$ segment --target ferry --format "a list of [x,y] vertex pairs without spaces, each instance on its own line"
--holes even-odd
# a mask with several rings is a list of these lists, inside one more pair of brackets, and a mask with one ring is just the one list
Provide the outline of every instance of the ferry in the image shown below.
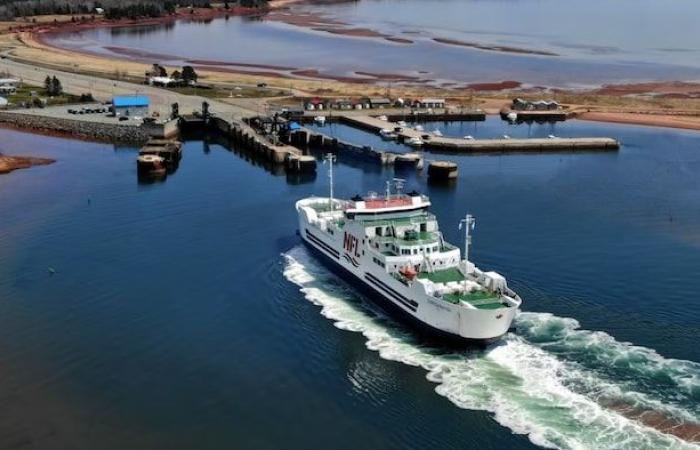
[[296,204],[300,234],[304,243],[333,270],[367,293],[389,312],[394,312],[428,335],[452,340],[485,343],[495,340],[508,332],[522,302],[521,298],[508,286],[505,278],[496,272],[480,270],[467,258],[475,219],[468,214],[459,224],[465,233],[464,253],[457,247],[445,241],[439,229],[436,217],[428,211],[431,205],[429,198],[416,192],[402,193],[402,180],[395,180],[393,193],[390,181],[383,195],[372,193],[347,200],[333,198],[332,182],[332,158],[328,158],[330,165],[331,188],[329,197],[311,197],[299,200]]

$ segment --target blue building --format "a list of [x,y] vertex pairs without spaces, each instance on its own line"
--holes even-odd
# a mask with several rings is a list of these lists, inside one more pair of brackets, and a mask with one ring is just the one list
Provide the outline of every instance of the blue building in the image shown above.
[[149,97],[140,95],[135,95],[131,96],[114,96],[112,102],[114,113],[119,116],[127,116],[131,117],[138,116],[144,117],[148,116],[150,101]]

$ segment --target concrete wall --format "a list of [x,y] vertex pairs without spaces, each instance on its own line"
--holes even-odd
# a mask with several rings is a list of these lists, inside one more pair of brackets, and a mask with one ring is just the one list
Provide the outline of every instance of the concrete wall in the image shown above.
[[151,124],[145,123],[142,126],[147,133],[150,137],[159,138],[172,138],[178,136],[179,132],[179,124],[177,119],[174,119],[164,123],[155,123]]

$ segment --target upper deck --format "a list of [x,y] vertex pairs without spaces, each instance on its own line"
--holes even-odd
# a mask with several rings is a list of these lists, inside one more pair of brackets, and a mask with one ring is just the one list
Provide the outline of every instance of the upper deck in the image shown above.
[[362,215],[367,214],[374,215],[387,213],[404,212],[428,208],[431,204],[428,197],[417,193],[407,194],[387,194],[381,197],[376,194],[371,194],[365,197],[355,197],[349,201],[345,213],[352,215]]

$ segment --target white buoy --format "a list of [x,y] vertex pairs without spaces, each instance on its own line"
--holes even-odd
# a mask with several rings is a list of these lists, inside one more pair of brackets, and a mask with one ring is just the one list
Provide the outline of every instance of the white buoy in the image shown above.
[[506,117],[509,121],[513,122],[517,121],[518,116],[517,113],[513,112],[509,112]]

